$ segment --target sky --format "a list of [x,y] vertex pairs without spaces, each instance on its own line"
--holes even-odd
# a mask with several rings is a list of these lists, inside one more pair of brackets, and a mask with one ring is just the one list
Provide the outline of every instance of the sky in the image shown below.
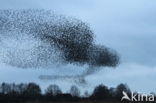
[[[155,65],[156,59],[156,50],[155,46],[156,42],[155,38],[156,38],[156,0],[95,0],[79,0],[75,1],[71,0],[38,0],[0,0],[0,9],[45,9],[54,11],[55,13],[73,17],[80,19],[85,22],[89,24],[95,35],[95,42],[98,44],[102,44],[109,47],[114,49],[120,54],[121,58],[121,63],[118,67],[114,68],[104,68],[98,72],[92,75],[86,77],[88,84],[85,86],[79,86],[83,90],[87,89],[91,90],[95,86],[102,83],[108,86],[115,86],[121,83],[125,83],[134,91],[146,92],[147,93],[151,92],[155,92],[156,82],[155,83],[156,77],[156,63]],[[53,84],[55,83],[59,85],[64,91],[68,91],[70,85],[72,85],[71,79],[67,80],[60,80],[42,81],[38,79],[38,75],[52,73],[56,74],[56,70],[50,70],[22,69],[8,66],[4,64],[1,64],[0,71],[0,82],[6,81],[7,82],[15,82],[19,83],[22,81],[28,82],[33,81],[31,82],[36,82],[42,86],[40,87],[46,88],[49,84]],[[68,65],[63,68],[72,68]],[[70,73],[74,71],[69,70]],[[83,67],[79,68],[82,69]]]

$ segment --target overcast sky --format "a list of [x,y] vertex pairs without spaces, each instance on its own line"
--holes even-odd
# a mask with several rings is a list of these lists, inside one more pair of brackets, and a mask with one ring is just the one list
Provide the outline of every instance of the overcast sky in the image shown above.
[[[115,69],[104,69],[97,73],[86,78],[91,87],[102,83],[109,86],[115,86],[120,83],[127,83],[131,89],[135,91],[146,92],[150,92],[155,90],[156,86],[156,81],[155,83],[156,77],[156,46],[155,48],[156,40],[156,0],[76,0],[31,0],[0,0],[0,9],[27,9],[31,8],[40,9],[49,9],[53,11],[58,14],[63,14],[67,16],[71,16],[80,19],[85,22],[87,22],[95,33],[95,37],[96,43],[105,45],[116,50],[120,54],[121,58],[121,64]],[[43,87],[44,87],[51,83],[58,83],[62,88],[71,84],[70,81],[58,82],[60,81],[40,81],[37,77],[44,71],[45,73],[54,72],[51,70],[22,70],[17,68],[9,67],[6,69],[2,68],[7,66],[2,65],[0,69],[0,82],[6,81],[7,82],[19,82],[23,81],[27,82],[32,81],[39,83]],[[87,86],[83,88],[88,88]]]

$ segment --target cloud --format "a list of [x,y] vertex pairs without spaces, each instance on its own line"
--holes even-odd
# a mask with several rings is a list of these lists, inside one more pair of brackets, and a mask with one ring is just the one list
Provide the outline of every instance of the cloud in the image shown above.
[[116,69],[105,68],[105,69],[96,72],[96,74],[93,74],[86,77],[87,84],[84,85],[86,86],[80,85],[78,83],[74,81],[79,79],[68,78],[62,79],[41,80],[38,79],[38,76],[43,75],[55,75],[57,74],[61,76],[66,76],[66,75],[70,76],[74,75],[78,75],[84,72],[85,66],[80,68],[80,67],[75,66],[71,65],[67,65],[58,69],[57,68],[59,67],[53,67],[53,70],[49,69],[21,69],[6,65],[7,64],[0,64],[1,66],[0,71],[4,71],[2,72],[0,72],[0,82],[4,82],[3,81],[11,83],[13,82],[17,83],[26,82],[24,83],[31,82],[35,82],[37,83],[44,89],[49,85],[52,83],[55,84],[55,83],[59,85],[64,92],[66,92],[70,87],[70,86],[74,84],[79,86],[82,91],[89,90],[89,92],[91,92],[95,86],[96,86],[102,83],[110,87],[114,87],[119,84],[121,83],[125,83],[128,84],[128,85],[132,91],[136,91],[146,93],[154,92],[156,83],[155,84],[156,72],[156,67],[154,66],[152,67],[144,65],[133,63],[129,63],[125,64],[122,64]]
[[[155,77],[156,71],[156,67],[154,66],[149,66],[140,64],[132,63],[123,63],[125,64],[121,64],[117,69],[104,69],[99,72],[98,72],[95,74],[91,75],[86,78],[92,87],[97,86],[95,85],[100,84],[102,83],[106,85],[108,85],[114,87],[119,84],[122,83],[126,83],[130,87],[132,91],[136,91],[140,92],[149,93],[153,91],[154,91],[156,83],[155,84],[155,80],[156,76]],[[96,80],[96,84],[95,82]]]
[[1,4],[0,5],[1,7],[0,8],[3,9],[24,9],[35,8],[39,8],[40,6],[37,2],[31,1],[27,0],[29,1],[25,0],[1,0]]

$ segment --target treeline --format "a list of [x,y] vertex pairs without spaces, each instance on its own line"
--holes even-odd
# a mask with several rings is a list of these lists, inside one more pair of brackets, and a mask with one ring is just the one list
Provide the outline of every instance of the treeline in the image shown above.
[[59,87],[60,86],[54,85],[49,85],[45,91],[46,92],[42,93],[41,89],[38,84],[33,83],[23,84],[24,83],[18,84],[13,84],[15,83],[10,84],[6,83],[2,83],[0,86],[0,103],[5,103],[3,102],[11,103],[9,102],[16,103],[21,102],[36,101],[47,102],[51,101],[55,102],[72,101],[110,101],[121,101],[122,96],[123,96],[122,92],[124,91],[125,92],[129,95],[131,94],[131,91],[126,84],[121,84],[119,85],[115,88],[109,88],[106,86],[102,84],[96,87],[95,88],[91,94],[90,94],[86,91],[83,96],[81,95],[80,94],[80,90],[75,85],[71,86],[70,91],[69,93],[63,93]]

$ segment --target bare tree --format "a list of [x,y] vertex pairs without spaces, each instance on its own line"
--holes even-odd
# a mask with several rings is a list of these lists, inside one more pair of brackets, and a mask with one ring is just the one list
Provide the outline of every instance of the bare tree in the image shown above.
[[80,91],[77,86],[73,85],[74,86],[71,86],[70,92],[72,96],[77,97],[81,96],[80,95]]
[[122,99],[120,98],[124,95],[123,94],[122,95],[123,91],[127,93],[129,96],[131,93],[131,92],[128,86],[126,85],[128,84],[119,84],[116,88],[115,95],[116,93],[116,98],[118,99]]
[[109,96],[110,96],[108,87],[105,86],[101,84],[102,85],[100,85],[96,87],[95,88],[91,97],[94,99],[101,100],[105,100],[109,98]]
[[59,86],[54,84],[55,85],[52,85],[48,86],[48,87],[45,92],[45,94],[51,96],[55,96],[62,93],[61,88],[60,90]]
[[41,94],[41,90],[39,86],[40,85],[38,85],[34,83],[29,83],[26,87],[26,88],[24,92],[25,95],[30,96],[36,96]]

